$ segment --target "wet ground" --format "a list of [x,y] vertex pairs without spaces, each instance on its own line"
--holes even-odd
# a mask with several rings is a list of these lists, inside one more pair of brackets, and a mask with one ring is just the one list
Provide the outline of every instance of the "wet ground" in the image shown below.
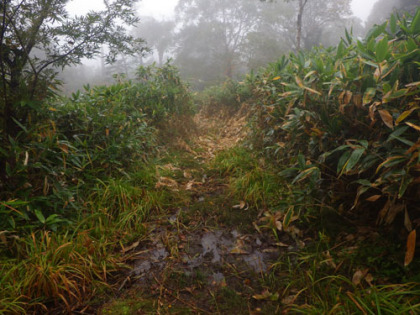
[[272,314],[279,313],[278,297],[270,295],[264,283],[270,277],[270,273],[278,258],[283,252],[295,249],[295,242],[287,235],[280,235],[280,239],[275,239],[270,230],[264,233],[254,228],[249,218],[257,219],[258,213],[251,213],[242,207],[234,206],[235,200],[229,195],[228,186],[219,175],[208,175],[206,168],[217,152],[236,145],[242,133],[240,120],[230,123],[224,122],[224,126],[230,126],[229,130],[212,125],[198,139],[196,148],[188,150],[198,162],[195,168],[185,169],[169,164],[166,169],[185,175],[182,180],[166,176],[156,185],[164,189],[185,190],[190,198],[187,204],[165,216],[161,216],[147,226],[148,233],[146,238],[133,244],[127,254],[129,267],[115,297],[100,309],[101,314]]

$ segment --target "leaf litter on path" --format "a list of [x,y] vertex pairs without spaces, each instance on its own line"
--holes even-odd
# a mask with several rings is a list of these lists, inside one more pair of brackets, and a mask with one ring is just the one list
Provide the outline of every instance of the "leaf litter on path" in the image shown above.
[[[190,194],[192,198],[189,204],[174,213],[159,217],[155,224],[150,225],[147,238],[140,241],[133,241],[132,245],[122,249],[127,256],[127,263],[131,266],[119,288],[125,288],[125,295],[135,296],[139,299],[148,299],[172,307],[185,307],[196,313],[218,313],[218,303],[225,298],[221,291],[227,290],[247,303],[246,310],[259,310],[262,304],[279,300],[279,292],[265,292],[259,279],[269,272],[272,265],[282,253],[294,247],[275,239],[271,233],[252,229],[254,234],[242,234],[233,226],[206,227],[206,219],[197,213],[193,215],[190,209],[196,204],[202,207],[221,207],[218,196],[228,196],[227,185],[219,179],[213,179],[206,174],[196,175],[205,170],[188,169],[169,163],[161,167],[166,176],[162,176],[158,173],[157,189],[168,189],[174,192],[182,191]],[[236,116],[227,121],[198,115],[196,119],[201,129],[201,136],[196,139],[192,148],[182,140],[178,141],[178,146],[183,150],[206,163],[210,162],[217,153],[232,147],[242,140],[245,134],[245,118]],[[225,206],[227,211],[245,211],[249,208],[245,200],[236,205]],[[182,178],[175,179],[168,176],[166,172],[180,172]],[[283,240],[289,244],[295,241]],[[196,177],[202,178],[199,182]]]

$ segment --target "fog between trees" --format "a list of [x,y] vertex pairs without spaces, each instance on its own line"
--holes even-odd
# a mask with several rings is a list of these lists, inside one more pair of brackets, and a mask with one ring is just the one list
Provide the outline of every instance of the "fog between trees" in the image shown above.
[[[394,11],[413,11],[418,5],[418,0],[378,0],[375,5],[366,23],[351,14],[351,0],[283,0],[269,1],[247,0],[179,0],[173,19],[160,21],[151,16],[140,16],[140,23],[131,30],[134,36],[146,40],[148,49],[140,48],[135,56],[120,56],[115,64],[108,65],[104,61],[67,69],[61,74],[65,83],[64,93],[69,93],[81,88],[86,81],[92,84],[106,84],[114,82],[116,73],[130,78],[138,66],[154,63],[163,64],[169,59],[178,67],[183,78],[189,82],[194,89],[201,89],[228,79],[239,79],[248,72],[257,70],[285,54],[302,49],[306,50],[318,45],[330,46],[338,43],[347,28],[354,36],[362,38],[369,27],[383,21]],[[298,18],[301,11],[301,29],[299,33]]]

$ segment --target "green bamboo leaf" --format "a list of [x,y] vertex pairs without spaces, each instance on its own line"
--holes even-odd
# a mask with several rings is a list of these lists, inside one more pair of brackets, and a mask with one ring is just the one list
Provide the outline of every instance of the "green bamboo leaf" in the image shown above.
[[412,35],[419,35],[420,31],[420,10],[417,10],[417,12],[412,21],[411,28]]
[[341,59],[344,56],[345,48],[343,41],[344,40],[341,40],[337,48],[337,52],[336,57],[337,59]]
[[388,54],[388,38],[386,35],[382,40],[377,43],[375,53],[377,62],[380,63],[385,60]]
[[347,30],[346,28],[345,30],[345,34],[347,41],[348,44],[350,45],[352,42],[352,37]]
[[283,223],[283,225],[286,229],[289,226],[290,222],[291,219],[294,213],[294,206],[290,206],[284,218]]
[[347,162],[345,167],[345,171],[346,173],[353,169],[353,168],[359,161],[366,149],[364,148],[358,148],[353,151],[350,157]]
[[348,161],[349,158],[351,154],[351,151],[345,151],[341,157],[340,158],[338,162],[337,169],[337,173],[342,173],[343,169]]
[[305,179],[315,172],[319,174],[319,168],[317,167],[312,167],[310,168],[305,170],[298,174],[300,175],[296,176],[292,182],[292,184],[296,184],[294,183],[301,181]]
[[395,34],[397,29],[397,25],[396,18],[394,14],[392,14],[390,18],[389,24],[391,32],[394,34]]
[[363,105],[367,105],[367,104],[371,103],[371,102],[376,94],[376,88],[367,88],[364,94],[363,99]]
[[377,38],[379,35],[385,32],[387,26],[387,22],[384,23],[380,25],[375,25],[368,33],[366,37],[367,39],[367,41]]
[[46,220],[44,216],[40,210],[36,210],[34,211],[36,216],[41,223],[44,224],[45,224]]
[[402,198],[405,192],[410,184],[413,180],[413,179],[414,178],[407,174],[402,178],[399,190],[398,198]]

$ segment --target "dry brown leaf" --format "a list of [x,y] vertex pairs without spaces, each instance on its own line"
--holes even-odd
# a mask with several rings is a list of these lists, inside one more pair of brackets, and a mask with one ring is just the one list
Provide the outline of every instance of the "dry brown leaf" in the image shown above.
[[170,178],[166,177],[160,177],[158,182],[156,183],[155,187],[156,189],[164,187],[176,188],[178,187],[178,183],[174,180]]
[[188,182],[185,187],[186,190],[189,191],[187,190],[192,190],[194,186],[199,186],[203,184],[200,182],[196,182],[193,180],[189,182]]
[[408,236],[407,241],[407,248],[404,262],[404,266],[408,266],[412,261],[414,257],[416,244],[416,229],[412,230]]
[[284,230],[293,236],[296,237],[301,237],[303,234],[301,230],[294,226],[288,226],[287,229]]
[[326,259],[322,262],[324,263],[331,267],[335,269],[337,268],[337,266],[334,261],[329,251],[327,251],[323,253]]
[[385,219],[385,224],[388,225],[389,225],[394,222],[395,219],[397,215],[398,214],[405,209],[405,205],[401,204],[392,204]]
[[191,179],[192,177],[191,173],[187,171],[184,171],[183,174],[184,178]]
[[[29,165],[28,164],[29,158],[29,154],[27,150],[25,153],[24,167],[25,166]],[[65,152],[68,153],[68,152],[69,151]]]
[[240,204],[236,205],[235,204],[232,208],[236,209],[240,209],[243,210],[245,208],[246,204],[246,202],[245,201],[241,201]]
[[367,274],[368,273],[368,269],[363,270],[358,269],[354,274],[352,278],[352,283],[355,285],[359,285],[364,278]]
[[364,279],[369,285],[370,286],[374,285],[373,284],[373,282],[374,278],[373,278],[372,274],[368,273]]
[[253,295],[253,298],[257,300],[266,300],[277,301],[279,298],[279,294],[277,293],[271,294],[267,289],[260,294]]
[[362,108],[363,105],[362,96],[361,94],[355,94],[357,95],[353,95],[353,102],[358,108]]
[[389,111],[385,110],[378,110],[379,113],[382,119],[386,126],[392,129],[394,128],[394,120],[392,116]]
[[297,297],[297,295],[291,295],[286,297],[281,300],[282,304],[287,305],[293,304],[295,301]]
[[366,199],[366,200],[370,202],[374,202],[381,198],[383,196],[381,195],[374,195],[370,197]]
[[273,245],[275,245],[281,247],[287,247],[291,246],[287,244],[282,242],[278,242]]
[[233,248],[230,252],[232,254],[236,254],[240,255],[244,254],[248,254],[248,252],[241,248],[237,247]]
[[283,226],[282,222],[278,221],[275,222],[276,227],[279,231],[283,231]]
[[166,164],[162,166],[159,167],[165,170],[176,171],[181,169],[179,168],[174,166],[173,164],[169,163],[170,164]]
[[406,122],[407,125],[417,130],[418,131],[420,131],[420,126],[414,124],[409,122]]

